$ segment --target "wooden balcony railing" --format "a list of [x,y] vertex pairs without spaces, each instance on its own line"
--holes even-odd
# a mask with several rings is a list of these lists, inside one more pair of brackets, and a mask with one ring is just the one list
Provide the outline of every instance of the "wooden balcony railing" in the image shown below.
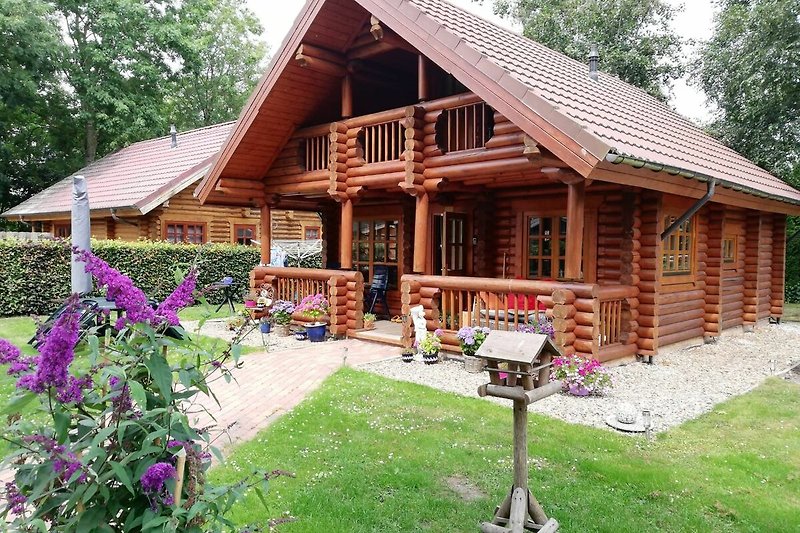
[[405,129],[397,120],[383,123],[366,126],[361,130],[360,139],[363,150],[364,160],[366,164],[378,163],[399,160],[405,149]]
[[320,135],[311,137],[304,139],[305,172],[311,172],[328,169],[330,156],[330,143],[328,135]]
[[[332,334],[342,336],[353,330],[363,328],[363,314],[364,286],[363,275],[357,271],[346,271],[315,269],[271,267],[257,267],[251,273],[250,287],[256,293],[260,287],[267,285],[273,288],[275,299],[289,300],[297,304],[306,296],[320,293],[326,295],[330,305],[330,330]],[[297,322],[309,321],[298,312],[292,317]]]
[[472,104],[443,110],[437,121],[437,144],[443,153],[448,153],[465,150],[470,150],[484,147],[492,135],[494,111],[484,101]]
[[[401,296],[404,315],[417,305],[423,306],[429,332],[439,328],[444,329],[443,342],[445,350],[460,351],[458,340],[455,334],[459,328],[466,325],[487,327],[502,330],[516,330],[520,324],[538,321],[543,315],[552,320],[556,342],[564,353],[578,353],[595,357],[603,361],[636,354],[636,337],[630,335],[632,320],[628,298],[636,297],[638,289],[634,287],[527,280],[508,280],[504,279],[405,275],[401,283]],[[404,330],[405,343],[410,345],[413,335],[413,325],[407,320]]]

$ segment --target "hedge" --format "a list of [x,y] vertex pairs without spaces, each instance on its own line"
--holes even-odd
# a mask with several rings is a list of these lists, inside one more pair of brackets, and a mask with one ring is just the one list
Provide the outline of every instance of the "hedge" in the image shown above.
[[[235,294],[240,294],[248,287],[250,270],[259,262],[260,256],[258,248],[222,244],[196,245],[178,245],[162,242],[139,241],[135,242],[92,240],[92,248],[95,253],[121,272],[127,275],[148,295],[159,300],[165,298],[175,287],[175,272],[178,267],[186,271],[190,265],[196,263],[200,269],[199,286],[203,287],[227,276],[233,276]],[[0,316],[9,316],[33,314],[49,314],[56,305],[67,297],[70,289],[70,243],[62,240],[32,242],[13,240],[0,240]],[[219,303],[222,297],[221,290],[208,293],[209,301]]]

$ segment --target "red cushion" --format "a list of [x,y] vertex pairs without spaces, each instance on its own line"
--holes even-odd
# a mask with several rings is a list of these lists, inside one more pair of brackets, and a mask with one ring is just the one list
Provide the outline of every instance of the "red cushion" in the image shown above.
[[526,299],[527,301],[527,309],[532,312],[538,308],[539,311],[545,311],[546,307],[540,302],[538,302],[535,295],[513,294],[508,294],[508,305],[509,309],[513,309],[519,311],[524,311],[526,307]]

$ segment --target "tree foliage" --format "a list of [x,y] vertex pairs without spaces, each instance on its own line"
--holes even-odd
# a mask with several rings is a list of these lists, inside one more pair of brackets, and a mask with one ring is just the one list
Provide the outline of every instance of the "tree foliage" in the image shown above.
[[796,186],[800,185],[800,15],[800,0],[722,0],[712,39],[703,48],[700,62],[699,81],[709,99],[719,109],[712,128],[729,145],[768,170],[791,182]]
[[499,14],[511,17],[522,24],[525,36],[579,61],[586,62],[591,44],[597,44],[601,56],[600,69],[644,90],[659,99],[666,100],[672,81],[684,75],[684,67],[681,54],[682,40],[672,29],[670,25],[676,10],[663,0],[495,0],[495,11]]
[[6,0],[0,3],[0,212],[9,208],[89,162],[133,142],[167,133],[171,122],[183,130],[233,119],[253,86],[267,50],[260,37],[263,28],[241,0]]

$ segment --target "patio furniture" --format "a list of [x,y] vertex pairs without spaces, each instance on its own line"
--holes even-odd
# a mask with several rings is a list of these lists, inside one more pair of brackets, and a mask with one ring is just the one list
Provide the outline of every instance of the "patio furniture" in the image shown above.
[[367,296],[368,308],[365,312],[377,315],[375,311],[376,304],[381,304],[387,318],[391,316],[386,295],[388,287],[388,282],[389,274],[388,267],[382,266],[375,266],[369,292]]
[[217,313],[221,308],[227,304],[229,305],[232,313],[235,313],[235,308],[233,290],[233,277],[227,276],[221,280],[211,285],[211,289],[222,289],[223,293],[223,300],[216,310]]

